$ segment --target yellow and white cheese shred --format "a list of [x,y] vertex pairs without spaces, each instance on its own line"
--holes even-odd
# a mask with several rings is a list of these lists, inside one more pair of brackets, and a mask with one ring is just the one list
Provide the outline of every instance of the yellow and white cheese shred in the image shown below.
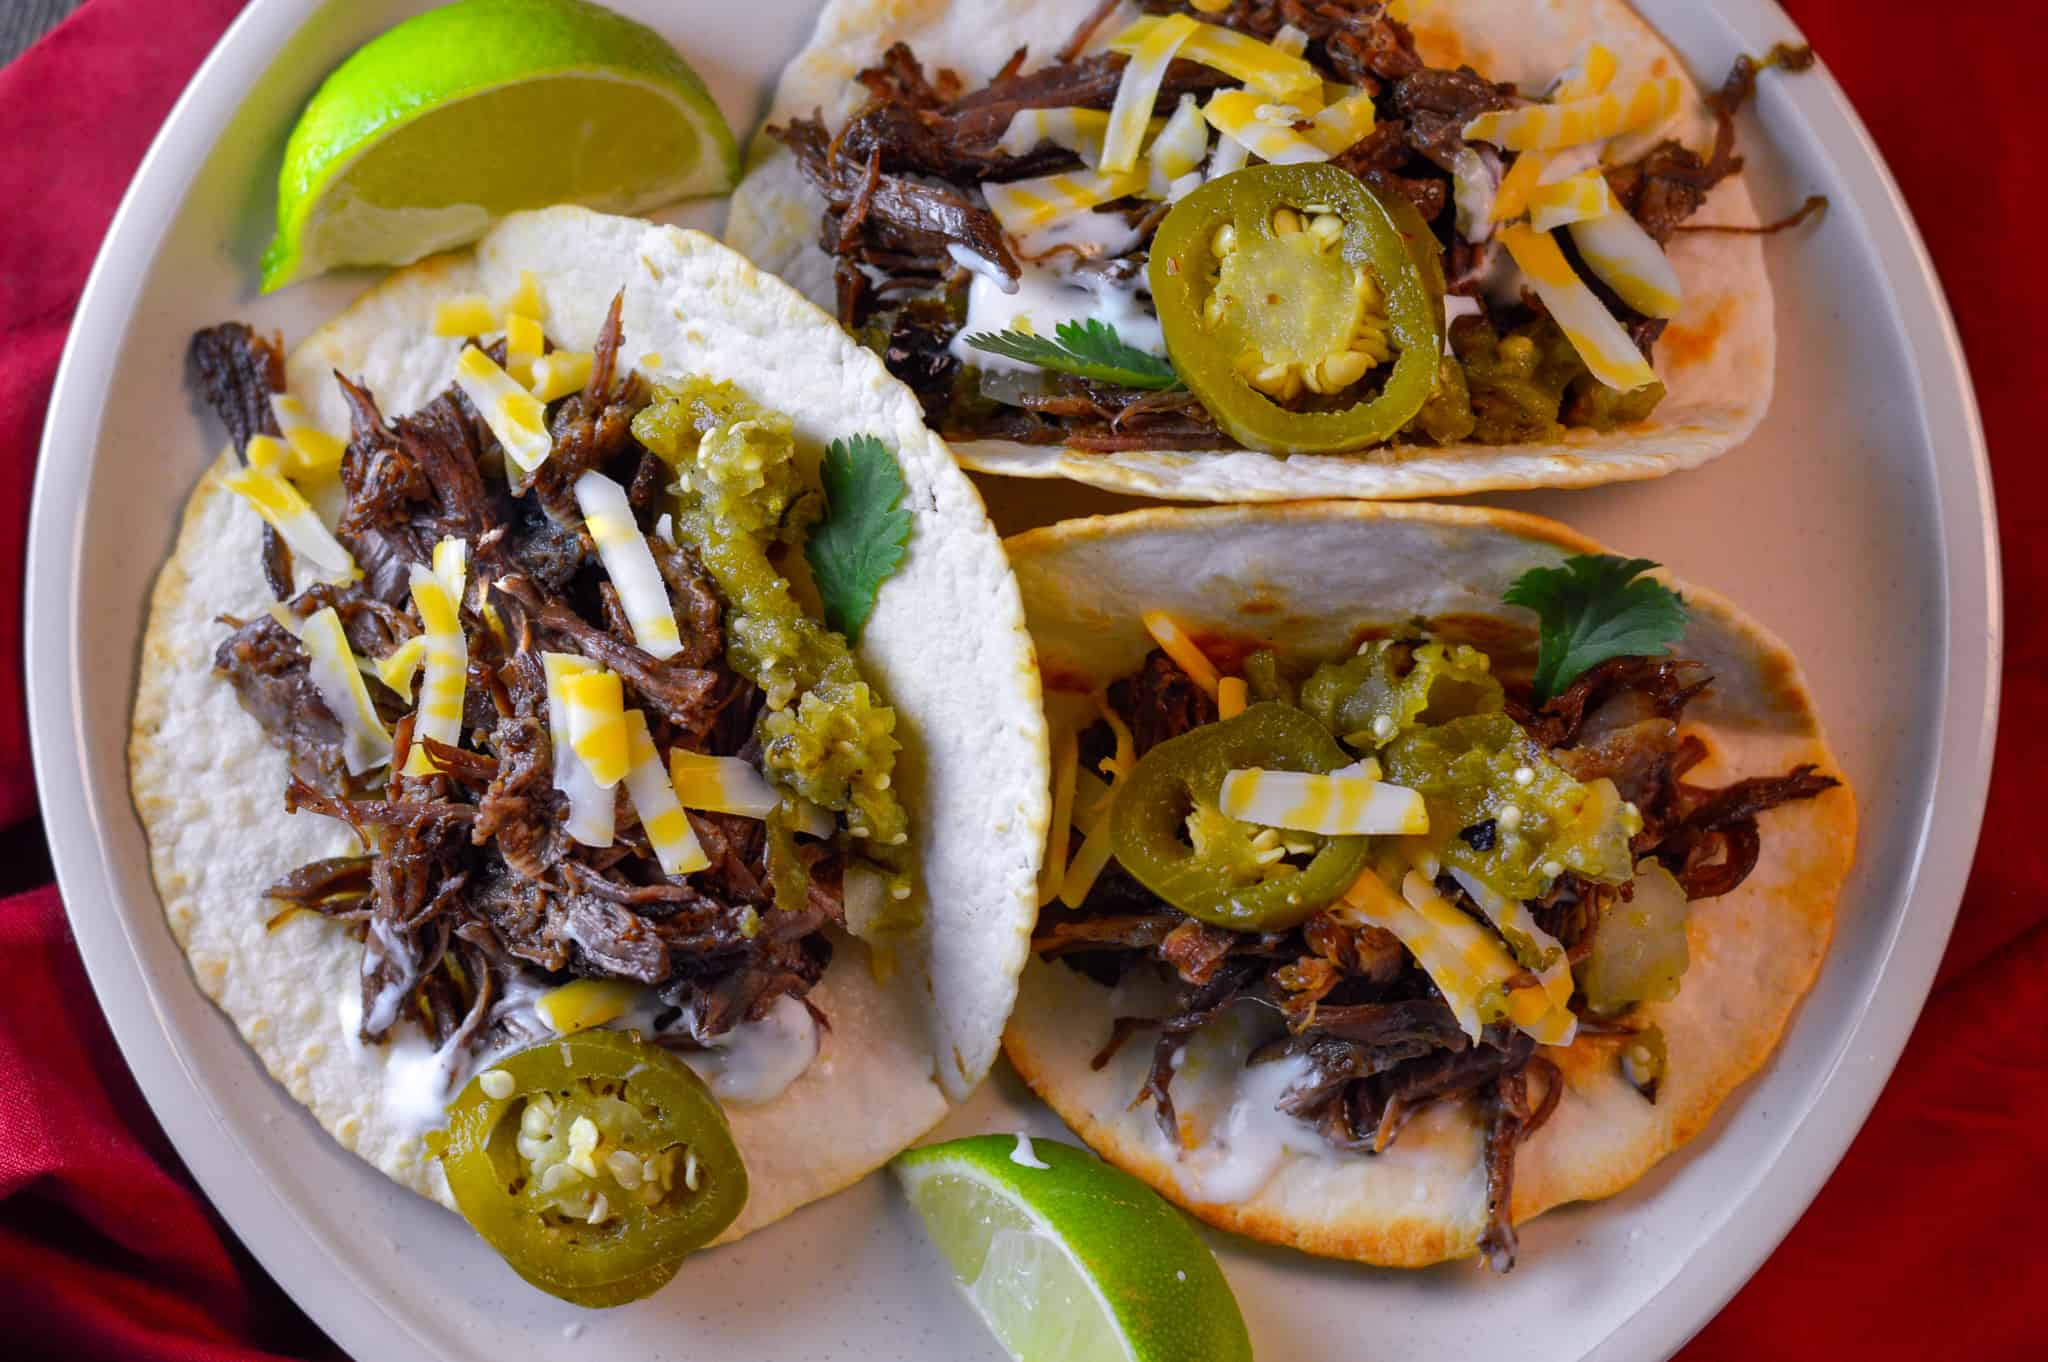
[[305,618],[298,633],[310,659],[309,678],[344,732],[342,752],[349,773],[357,776],[390,762],[393,740],[379,717],[335,607],[329,606]]
[[1077,154],[1090,169],[1098,169],[1111,117],[1107,111],[1085,108],[1060,107],[1022,110],[1015,114],[997,145],[1006,154],[1020,157],[1028,154],[1041,144],[1050,143]]
[[1146,630],[1162,650],[1200,687],[1212,697],[1217,694],[1220,677],[1214,666],[1172,618],[1165,611],[1153,610],[1144,613],[1141,618]]
[[1202,26],[1186,15],[1169,15],[1160,19],[1133,45],[1110,112],[1101,158],[1101,169],[1108,173],[1128,173],[1136,168],[1155,105],[1168,68],[1179,48]]
[[1147,186],[1147,173],[1138,170],[1110,173],[1083,170],[1006,183],[989,183],[982,187],[990,209],[1008,234],[1020,238],[1065,217],[1115,199],[1141,192]]
[[[1503,177],[1494,197],[1490,216],[1495,221],[1506,221],[1523,215],[1528,209],[1528,194],[1546,178],[1551,158],[1542,150],[1529,150],[1521,153]],[[1551,99],[1556,102],[1571,102],[1601,94],[1606,90],[1616,72],[1616,62],[1611,50],[1598,42],[1590,44],[1574,67],[1562,76]]]
[[1483,141],[1512,151],[1555,150],[1604,140],[1668,118],[1679,106],[1683,85],[1677,77],[1665,77],[1588,97],[1482,113],[1468,122],[1462,131],[1468,140]]
[[431,560],[432,571],[441,581],[452,599],[460,606],[465,596],[467,582],[468,542],[460,538],[451,536],[438,541],[432,551]]
[[1582,171],[1554,182],[1540,183],[1528,193],[1529,224],[1538,232],[1549,232],[1565,225],[1603,216],[1619,209],[1602,172],[1595,168]]
[[628,794],[664,872],[672,877],[705,869],[710,863],[676,794],[642,711],[630,710],[623,716],[629,762],[625,777]]
[[1654,372],[1621,325],[1577,275],[1550,234],[1512,225],[1499,233],[1500,240],[1595,378],[1610,387],[1627,391],[1655,381]]
[[588,383],[594,364],[594,356],[591,352],[556,350],[543,356],[534,363],[530,389],[536,400],[546,404],[582,390]]
[[1273,164],[1299,164],[1329,160],[1330,153],[1293,127],[1300,111],[1293,106],[1275,105],[1246,90],[1219,91],[1204,109],[1204,118],[1223,135],[1245,146],[1251,154]]
[[1218,684],[1217,696],[1219,719],[1229,719],[1241,714],[1248,705],[1248,685],[1242,677],[1221,677]]
[[542,655],[548,690],[548,719],[552,744],[554,785],[569,801],[569,816],[564,826],[575,842],[598,847],[609,847],[615,839],[615,798],[612,791],[600,785],[576,753],[570,741],[569,703],[561,685],[566,677],[597,671],[597,664],[576,655],[550,652]]
[[1520,969],[1494,936],[1436,892],[1421,874],[1411,871],[1404,877],[1401,894],[1395,894],[1376,872],[1367,871],[1346,892],[1343,903],[1366,922],[1394,933],[1436,985],[1464,1031],[1476,1040],[1484,1027],[1479,1008],[1483,993],[1500,986]]
[[534,1003],[535,1013],[558,1035],[568,1035],[602,1026],[627,1014],[640,1000],[644,986],[628,980],[580,978],[554,988],[539,996]]
[[625,489],[615,481],[593,470],[581,474],[573,488],[603,566],[618,594],[638,648],[661,661],[681,651],[682,644],[671,598],[645,538],[638,527]]
[[1572,223],[1568,230],[1584,263],[1626,303],[1645,316],[1669,319],[1677,315],[1682,303],[1682,284],[1666,253],[1632,216],[1617,205],[1607,214]]
[[[1320,107],[1323,82],[1316,68],[1298,54],[1291,54],[1249,35],[1217,25],[1201,24],[1180,43],[1177,56],[1222,71],[1271,100],[1290,103],[1310,114]],[[1149,16],[1138,19],[1111,39],[1109,50],[1133,55],[1165,20]]]
[[1117,792],[1127,779],[1136,762],[1134,736],[1126,723],[1101,696],[1096,696],[1098,714],[1110,726],[1115,742],[1114,754],[1101,763],[1110,778],[1108,794],[1101,802],[1102,815],[1098,817],[1093,828],[1084,828],[1084,843],[1065,872],[1058,895],[1060,902],[1070,908],[1080,908],[1113,854],[1111,819],[1107,815]]
[[1204,173],[1206,181],[1212,181],[1245,168],[1249,161],[1250,149],[1241,141],[1227,134],[1219,136]]
[[615,674],[595,666],[589,670],[572,672],[561,677],[560,688],[565,704],[568,736],[573,752],[600,788],[612,789],[626,776],[630,758],[621,679]]
[[545,409],[540,400],[522,386],[477,347],[465,347],[457,359],[455,381],[476,408],[515,465],[524,473],[532,473],[551,454],[552,442],[545,423]]
[[1388,784],[1362,772],[1323,774],[1246,767],[1226,773],[1219,794],[1219,811],[1230,817],[1255,824],[1335,836],[1360,835],[1413,835],[1428,832],[1429,820],[1422,796],[1414,790]]
[[427,567],[416,564],[411,568],[411,595],[422,621],[424,675],[421,683],[410,752],[403,772],[410,776],[429,776],[439,771],[425,750],[425,740],[430,738],[452,747],[460,744],[467,679],[467,648],[457,603],[442,577]]
[[782,796],[753,766],[740,758],[693,753],[676,746],[669,754],[669,773],[675,796],[684,808],[764,819],[779,805]]
[[1570,67],[1560,74],[1556,85],[1550,96],[1551,102],[1567,102],[1586,98],[1603,93],[1609,86],[1618,70],[1618,62],[1612,50],[1602,43],[1591,41]]
[[515,382],[530,388],[534,364],[542,357],[545,347],[543,330],[539,322],[530,317],[514,312],[507,315],[504,320],[507,354],[505,371]]
[[1329,156],[1335,156],[1349,149],[1371,133],[1376,124],[1376,112],[1372,94],[1361,90],[1330,102],[1310,120],[1312,125],[1306,136]]
[[223,485],[246,501],[264,521],[274,528],[297,559],[309,564],[325,581],[344,581],[356,577],[358,570],[351,554],[340,544],[299,490],[275,469],[259,467],[252,463],[223,477]]
[[434,336],[446,338],[461,338],[483,336],[497,329],[497,315],[484,295],[472,293],[439,300],[435,307],[432,329]]
[[[1510,1016],[1540,1044],[1568,1045],[1576,1034],[1577,1019],[1568,1006],[1575,986],[1564,945],[1540,926],[1524,902],[1499,893],[1468,872],[1452,866],[1448,871],[1502,934],[1513,933],[1529,940],[1540,954],[1551,956],[1551,964],[1537,972],[1541,990],[1519,990],[1510,998]],[[1541,992],[1544,1006],[1535,1008],[1536,999],[1524,995]]]
[[1195,174],[1208,155],[1210,134],[1201,106],[1192,94],[1182,96],[1176,108],[1148,149],[1149,180],[1147,192],[1154,198],[1173,201],[1201,182]]
[[414,635],[401,643],[389,654],[373,663],[377,675],[387,687],[409,700],[411,696],[412,681],[425,655],[426,641],[424,635]]
[[283,470],[296,479],[337,472],[347,442],[318,428],[298,399],[284,393],[273,393],[271,400],[273,415],[293,456]]
[[520,273],[520,282],[504,307],[507,313],[514,313],[543,322],[548,318],[548,312],[534,271],[524,268]]

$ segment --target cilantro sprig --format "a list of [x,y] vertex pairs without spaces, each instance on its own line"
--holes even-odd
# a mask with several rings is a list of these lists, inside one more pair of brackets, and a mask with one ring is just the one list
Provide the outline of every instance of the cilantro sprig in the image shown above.
[[1164,390],[1181,387],[1181,380],[1168,361],[1124,342],[1113,326],[1092,317],[1082,322],[1064,321],[1055,328],[1055,339],[1013,330],[970,335],[966,342],[973,348],[1045,369],[1130,388]]
[[1539,615],[1539,653],[1533,685],[1539,704],[1557,695],[1591,667],[1614,657],[1657,655],[1684,635],[1689,612],[1680,594],[1641,574],[1659,566],[1651,560],[1603,555],[1580,555],[1567,558],[1560,568],[1533,568],[1522,574],[1503,594],[1505,603],[1526,607]]
[[827,625],[857,644],[875,603],[881,585],[903,562],[912,524],[911,512],[900,505],[908,489],[894,454],[873,434],[832,441],[821,463],[820,476],[826,503],[825,516],[812,527],[804,549],[821,599]]

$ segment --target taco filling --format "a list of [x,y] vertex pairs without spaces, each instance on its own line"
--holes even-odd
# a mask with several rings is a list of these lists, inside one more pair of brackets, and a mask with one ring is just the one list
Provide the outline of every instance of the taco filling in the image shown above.
[[[1099,1070],[1124,1046],[1150,1037],[1152,1064],[1134,1103],[1151,1105],[1164,1146],[1200,1202],[1248,1200],[1290,1148],[1372,1158],[1395,1145],[1409,1119],[1435,1103],[1466,1103],[1483,1126],[1487,1221],[1478,1245],[1496,1271],[1512,1268],[1517,1245],[1511,1210],[1516,1151],[1553,1113],[1566,1085],[1545,1049],[1592,1039],[1649,1104],[1666,1076],[1663,1038],[1642,1007],[1675,998],[1688,971],[1687,905],[1734,891],[1757,864],[1771,809],[1838,785],[1811,764],[1713,789],[1686,779],[1710,749],[1680,721],[1713,679],[1702,666],[1663,651],[1684,633],[1685,606],[1672,591],[1636,575],[1650,563],[1588,556],[1527,574],[1507,595],[1545,616],[1544,647],[1533,674],[1498,675],[1483,642],[1455,622],[1376,633],[1350,656],[1316,662],[1224,640],[1196,641],[1156,611],[1144,621],[1157,644],[1142,668],[1094,696],[1094,721],[1072,726],[1055,759],[1056,833],[1033,950],[1111,988],[1120,1011],[1093,1062]],[[1195,1036],[1211,1026],[1250,1034],[1228,1116],[1202,1131],[1176,1113],[1173,1087]]]
[[[285,386],[278,346],[237,323],[200,332],[190,351],[201,390],[230,429],[240,466],[222,479],[265,519],[262,566],[277,603],[253,619],[228,619],[213,664],[291,763],[286,813],[327,815],[354,829],[358,851],[298,867],[269,887],[273,919],[312,913],[349,926],[361,941],[360,994],[343,1006],[351,1046],[389,1048],[385,1101],[426,1130],[464,1215],[528,1279],[572,1300],[605,1305],[647,1293],[740,1213],[747,1179],[720,1105],[768,1103],[809,1068],[829,1019],[808,997],[833,960],[828,928],[849,928],[883,952],[917,926],[911,818],[893,787],[896,714],[863,676],[845,635],[859,633],[865,605],[834,630],[804,601],[861,597],[805,552],[829,515],[819,459],[800,450],[789,420],[722,382],[649,380],[624,364],[618,300],[589,353],[558,349],[516,299],[502,326],[480,299],[444,302],[435,329],[463,337],[452,386],[408,416],[387,421],[374,393],[337,373],[353,423],[345,440],[314,428]],[[901,475],[878,440],[835,442],[823,460],[861,460],[875,487]]]
[[[1682,285],[1663,248],[1719,182],[1739,169],[1731,121],[1758,68],[1745,57],[1712,105],[1713,143],[1691,149],[1669,135],[1687,92],[1682,76],[1622,70],[1598,41],[1540,92],[1425,64],[1397,3],[1152,2],[1133,19],[1129,6],[1101,5],[1049,62],[1029,67],[1021,48],[986,87],[970,90],[899,41],[858,77],[870,98],[842,127],[800,116],[769,128],[826,203],[818,241],[834,259],[838,317],[917,392],[932,425],[952,440],[998,439],[1092,451],[1246,448],[1281,454],[1353,452],[1390,445],[1555,441],[1570,427],[1606,431],[1647,419],[1665,393],[1650,364],[1658,338],[1682,302]],[[1801,66],[1811,54],[1793,51],[1772,60]]]

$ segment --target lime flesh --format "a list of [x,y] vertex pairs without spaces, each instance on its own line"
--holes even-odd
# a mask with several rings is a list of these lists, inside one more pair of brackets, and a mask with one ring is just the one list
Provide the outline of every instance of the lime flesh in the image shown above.
[[[1251,1346],[1234,1298],[1208,1247],[1184,1217],[1139,1181],[1072,1146],[1048,1140],[1033,1141],[1028,1155],[1015,1136],[981,1136],[910,1151],[893,1162],[894,1171],[966,1295],[1013,1359],[1029,1362],[1250,1362]],[[1029,1167],[1031,1156],[1048,1168]]]
[[732,134],[695,71],[653,31],[584,0],[461,0],[398,25],[359,50],[328,78],[302,115],[289,141],[279,183],[277,234],[264,257],[265,290],[342,265],[400,265],[474,239],[507,212],[573,202],[605,211],[634,212],[675,199],[729,190],[738,175],[738,151]]

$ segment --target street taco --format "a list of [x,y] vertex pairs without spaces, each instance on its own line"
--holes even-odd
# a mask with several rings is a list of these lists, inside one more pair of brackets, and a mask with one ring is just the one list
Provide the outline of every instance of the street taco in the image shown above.
[[469,252],[430,259],[391,276],[293,350],[232,322],[194,337],[193,380],[233,440],[195,492],[153,598],[134,718],[131,777],[168,918],[199,979],[275,1076],[338,1141],[399,1182],[463,1213],[532,1282],[587,1305],[633,1298],[668,1280],[685,1249],[737,1237],[856,1180],[934,1125],[992,1064],[1026,947],[1046,811],[1038,683],[1012,577],[979,500],[900,384],[817,309],[710,238],[573,208],[512,216]]
[[1009,540],[1054,715],[1054,822],[1039,923],[1005,1050],[1024,1079],[1093,1147],[1212,1224],[1314,1253],[1406,1268],[1481,1253],[1500,1271],[1514,1263],[1517,1224],[1561,1203],[1613,1195],[1703,1128],[1718,1105],[1766,1060],[1821,963],[1854,847],[1856,812],[1798,669],[1782,645],[1717,596],[1663,580],[1547,520],[1479,508],[1308,503],[1289,507],[1140,512],[1035,530]]
[[1730,119],[1758,69],[1745,57],[1722,92],[1704,98],[1671,50],[1623,0],[1459,0],[1101,4],[831,0],[811,43],[786,71],[734,206],[727,239],[836,314],[917,391],[931,421],[970,468],[1022,476],[1062,476],[1152,497],[1219,501],[1403,497],[1651,477],[1706,461],[1744,439],[1768,406],[1774,374],[1771,293]]

